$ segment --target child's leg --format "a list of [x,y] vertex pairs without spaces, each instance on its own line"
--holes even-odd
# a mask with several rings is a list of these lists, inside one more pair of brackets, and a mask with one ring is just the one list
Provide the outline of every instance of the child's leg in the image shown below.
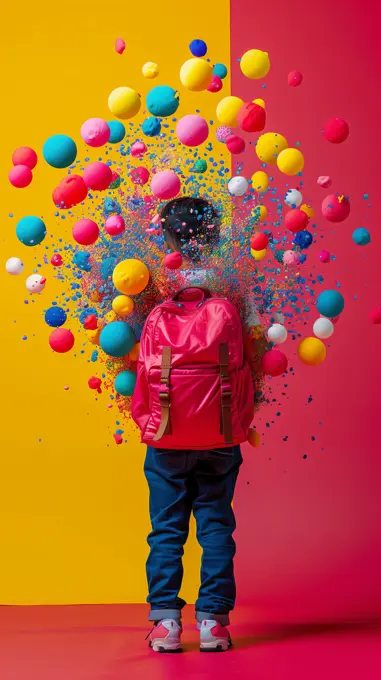
[[229,625],[229,612],[234,608],[236,591],[233,567],[233,560],[235,553],[235,543],[232,535],[236,525],[233,511],[231,506],[235,485],[242,459],[239,445],[228,448],[212,451],[206,451],[200,454],[197,466],[194,472],[198,489],[197,497],[193,504],[193,509],[197,525],[197,538],[203,550],[201,573],[201,584],[196,605],[196,617],[198,621],[213,619],[224,625]]
[[147,600],[152,607],[148,619],[152,621],[168,618],[180,620],[182,607],[186,604],[184,600],[178,597],[183,575],[183,567],[182,562],[183,548],[188,536],[192,500],[187,479],[187,451],[165,451],[148,447],[144,468],[150,491],[150,514],[152,530],[147,539],[150,547],[150,553],[146,564],[149,593]]

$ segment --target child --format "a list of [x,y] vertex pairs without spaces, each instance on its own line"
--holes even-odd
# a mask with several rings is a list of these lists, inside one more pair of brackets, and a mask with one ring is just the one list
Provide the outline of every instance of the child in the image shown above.
[[[188,536],[190,515],[192,510],[196,520],[198,540],[202,548],[201,584],[195,606],[200,638],[200,651],[225,651],[232,645],[228,630],[229,613],[234,607],[236,592],[233,567],[235,519],[231,504],[242,457],[239,444],[222,445],[217,448],[202,450],[178,450],[148,446],[144,469],[150,491],[150,514],[152,530],[148,537],[150,552],[147,562],[147,574],[149,593],[147,600],[152,607],[148,619],[155,622],[149,637],[149,645],[155,652],[181,652],[181,611],[186,602],[179,597],[183,573],[182,558],[184,545]],[[201,258],[217,244],[219,237],[218,217],[212,206],[204,199],[180,198],[169,202],[160,213],[166,248],[180,252],[190,266],[173,274],[177,286],[205,284],[209,278],[213,278],[213,271],[200,266]],[[166,416],[168,420],[170,408],[167,403]],[[252,417],[251,406],[249,408],[249,424]],[[249,393],[245,399],[253,399]]]

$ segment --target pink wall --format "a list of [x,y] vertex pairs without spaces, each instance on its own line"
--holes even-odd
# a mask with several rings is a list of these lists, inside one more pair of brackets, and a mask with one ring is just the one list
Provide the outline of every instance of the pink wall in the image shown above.
[[[297,375],[277,380],[276,394],[281,394],[283,382],[290,383],[280,408],[265,407],[256,422],[264,444],[258,449],[247,448],[236,500],[238,553],[237,572],[240,602],[252,605],[253,615],[266,619],[304,619],[361,617],[381,615],[381,404],[380,393],[381,365],[381,328],[367,321],[370,308],[381,303],[381,234],[379,214],[380,139],[381,101],[379,78],[380,55],[378,30],[381,9],[369,0],[350,2],[330,0],[256,3],[251,0],[231,0],[232,93],[249,100],[262,95],[267,105],[268,119],[267,130],[284,133],[292,146],[299,140],[306,159],[304,198],[313,203],[324,242],[309,249],[309,262],[316,260],[318,250],[324,246],[338,257],[324,268],[325,286],[331,288],[338,279],[347,305],[330,344],[326,363],[316,368],[304,367],[295,357],[295,342],[289,340],[285,348]],[[334,180],[332,190],[349,194],[353,207],[350,218],[335,229],[319,215],[320,202],[327,192],[315,184],[319,174],[330,174]],[[248,80],[241,74],[237,60],[244,51],[253,47],[268,50],[273,63],[263,91],[261,82]],[[350,124],[351,135],[345,144],[338,146],[327,143],[319,133],[328,117],[344,116]],[[351,231],[358,226],[369,227],[373,243],[364,249],[352,244]],[[304,74],[304,82],[298,89],[287,86],[287,73],[295,68]],[[245,176],[260,166],[252,149],[245,157]],[[284,186],[284,180],[275,167],[273,173],[278,187]],[[300,332],[311,334],[312,321]],[[276,422],[268,429],[264,424],[273,418]],[[370,195],[368,202],[363,199],[364,192]],[[314,399],[306,406],[310,394]]]

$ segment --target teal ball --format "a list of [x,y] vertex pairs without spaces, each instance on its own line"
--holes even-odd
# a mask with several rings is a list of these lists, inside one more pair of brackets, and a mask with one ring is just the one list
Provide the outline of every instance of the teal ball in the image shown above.
[[116,376],[114,383],[114,387],[116,392],[123,396],[132,396],[135,388],[136,382],[136,374],[129,370],[125,370],[127,371],[123,371]]
[[43,146],[43,156],[46,162],[53,167],[60,169],[68,167],[73,163],[76,158],[77,152],[77,148],[75,143],[68,135],[58,134],[47,139]]
[[224,79],[227,75],[228,71],[227,67],[223,64],[222,63],[218,63],[214,65],[213,70],[213,75],[215,75],[222,79]]
[[160,120],[154,117],[149,117],[143,121],[142,126],[142,130],[143,134],[149,137],[154,137],[160,134],[161,130],[161,125]]
[[122,122],[116,120],[112,120],[107,123],[110,130],[110,136],[108,141],[113,144],[118,143],[122,141],[126,133],[126,129]]
[[134,334],[132,330],[128,324],[122,321],[115,321],[107,324],[102,330],[100,334],[100,345],[103,351],[110,356],[119,358],[128,354],[136,342]]
[[35,246],[41,243],[44,239],[46,235],[46,227],[44,223],[40,218],[33,216],[26,216],[19,221],[16,227],[16,235],[20,242],[27,246]]
[[147,109],[153,116],[166,117],[175,113],[179,105],[179,95],[174,89],[168,86],[162,85],[151,89],[146,98]]
[[354,230],[352,234],[352,238],[354,242],[358,245],[363,246],[368,244],[371,240],[370,232],[365,228],[361,227],[360,227]]
[[332,290],[324,290],[319,296],[317,300],[317,309],[321,315],[331,319],[339,315],[343,311],[344,307],[344,299],[342,295],[338,291]]

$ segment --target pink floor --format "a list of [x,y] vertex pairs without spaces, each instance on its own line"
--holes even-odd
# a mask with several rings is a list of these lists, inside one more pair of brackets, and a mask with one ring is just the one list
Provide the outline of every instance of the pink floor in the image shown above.
[[234,638],[234,650],[218,654],[199,654],[197,643],[197,634],[194,630],[191,607],[185,616],[185,652],[180,655],[158,655],[148,650],[145,638],[148,628],[145,618],[147,609],[142,605],[115,605],[111,606],[55,607],[0,607],[0,680],[141,680],[172,680],[196,679],[255,678],[267,680],[379,680],[381,676],[381,626],[374,623],[345,623],[274,625],[268,626],[254,622],[249,609],[238,609],[234,616],[234,625],[230,627]]

